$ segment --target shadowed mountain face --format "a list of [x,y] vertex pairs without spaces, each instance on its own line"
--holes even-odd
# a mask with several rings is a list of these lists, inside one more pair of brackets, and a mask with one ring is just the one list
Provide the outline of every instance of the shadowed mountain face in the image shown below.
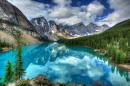
[[109,27],[110,26],[106,25],[99,26],[93,23],[91,23],[86,26],[82,23],[84,22],[82,22],[72,25],[68,25],[56,24],[56,22],[51,20],[52,21],[47,22],[45,18],[43,17],[39,17],[37,18],[33,18],[31,21],[31,22],[38,32],[42,35],[44,34],[44,35],[48,34],[52,34],[58,37],[58,39],[66,37],[70,38],[72,37],[83,36],[91,34],[95,34],[100,33],[108,29]]
[[[50,28],[51,24],[49,27],[49,25],[45,18],[43,17],[36,17],[38,18],[33,18],[31,21],[31,22],[35,28],[38,33],[39,33],[41,37],[43,37],[52,41],[56,41],[60,39],[56,36],[56,35],[52,33],[51,26]],[[55,28],[54,27],[54,29],[55,29]]]
[[48,23],[44,17],[40,17],[38,18],[33,18],[31,21],[31,22],[36,29],[37,32],[42,35],[45,35],[46,32],[49,32],[50,29]]
[[19,29],[21,31],[22,35],[26,40],[26,43],[35,43],[39,42],[37,38],[39,37],[39,35],[36,31],[34,27],[28,20],[25,16],[18,8],[14,6],[6,0],[0,0],[0,33],[1,37],[0,35],[0,40],[3,41],[13,44],[14,44],[14,36],[13,38],[14,29]]
[[13,22],[18,25],[24,28],[27,28],[31,30],[35,30],[33,26],[32,25],[25,16],[19,9],[8,2],[9,1],[4,0],[0,0],[0,19],[7,20],[11,22]]

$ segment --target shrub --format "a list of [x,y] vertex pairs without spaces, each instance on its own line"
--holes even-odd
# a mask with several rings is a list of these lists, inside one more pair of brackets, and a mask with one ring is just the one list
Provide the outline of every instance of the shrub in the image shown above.
[[2,47],[0,45],[0,51],[2,51]]
[[16,86],[29,86],[29,82],[25,80],[20,80],[22,81],[18,81],[15,85]]
[[7,86],[5,84],[0,82],[0,86]]

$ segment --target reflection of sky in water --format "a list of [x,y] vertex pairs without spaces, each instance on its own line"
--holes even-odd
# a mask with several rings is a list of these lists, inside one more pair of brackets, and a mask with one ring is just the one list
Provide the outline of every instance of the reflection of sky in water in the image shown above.
[[[23,48],[23,52],[22,56],[24,57],[24,67],[26,70],[26,76],[23,77],[26,78],[33,78],[37,76],[39,74],[44,74],[54,82],[61,82],[65,83],[74,82],[88,84],[92,84],[94,80],[97,80],[102,82],[106,85],[104,86],[130,86],[130,82],[126,82],[129,81],[130,75],[129,73],[118,68],[117,68],[110,63],[106,58],[95,54],[91,49],[79,47],[71,47],[69,46],[67,47],[61,44],[55,43],[49,43],[51,44],[34,45],[30,45]],[[8,57],[13,63],[14,61],[14,51],[10,52],[2,53],[0,55],[0,66],[2,66],[2,68],[0,72],[0,76],[2,76],[4,68],[5,67],[1,65],[4,63],[4,65]]]

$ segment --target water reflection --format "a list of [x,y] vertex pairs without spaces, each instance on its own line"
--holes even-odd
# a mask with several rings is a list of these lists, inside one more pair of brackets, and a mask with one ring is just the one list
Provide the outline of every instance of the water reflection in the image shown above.
[[[33,78],[37,76],[39,74],[44,74],[54,82],[61,82],[65,83],[74,82],[89,84],[92,84],[94,80],[96,80],[100,81],[106,85],[104,86],[129,86],[130,84],[130,73],[126,71],[121,70],[121,69],[116,67],[109,61],[105,57],[95,54],[93,50],[88,48],[78,47],[70,46],[66,46],[62,44],[54,43],[45,43],[47,44],[35,45],[30,45],[23,47],[23,54],[22,54],[24,61],[24,69],[27,71],[26,76],[23,77],[26,78]],[[0,64],[1,68],[0,71],[0,75],[1,77],[4,73],[4,65],[8,58],[9,60],[10,58],[11,62],[14,62],[15,51],[9,51],[11,52],[1,53],[0,54]]]

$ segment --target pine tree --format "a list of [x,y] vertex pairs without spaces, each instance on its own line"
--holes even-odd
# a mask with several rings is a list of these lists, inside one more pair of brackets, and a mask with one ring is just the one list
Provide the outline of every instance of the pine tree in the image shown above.
[[119,43],[119,48],[124,50],[125,46],[126,46],[126,42],[124,38],[120,38]]
[[120,51],[120,63],[124,63],[125,61],[124,55],[123,51]]
[[[3,82],[0,82],[0,85],[1,86],[6,86]],[[0,78],[0,81],[3,79],[1,78]]]
[[112,54],[112,60],[115,60],[116,54],[116,49],[113,47],[115,46],[113,46],[111,54]]
[[120,61],[120,51],[118,49],[116,52],[116,63],[118,63],[119,65]]
[[4,82],[7,83],[11,82],[13,79],[13,74],[12,65],[10,61],[8,60],[6,65],[4,78]]
[[16,59],[14,67],[15,67],[14,71],[15,75],[15,79],[18,80],[20,80],[24,74],[23,63],[22,56],[21,55],[22,51],[22,47],[21,49],[22,45],[21,42],[22,44],[22,39],[20,31],[16,30],[15,33],[16,31],[15,36],[15,40],[17,45],[16,50],[17,52],[15,57]]

